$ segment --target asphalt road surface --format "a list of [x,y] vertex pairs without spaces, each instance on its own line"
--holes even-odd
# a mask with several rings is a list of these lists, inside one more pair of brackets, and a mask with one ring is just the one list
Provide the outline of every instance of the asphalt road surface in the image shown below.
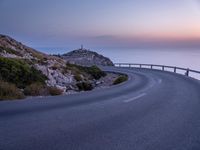
[[43,98],[35,98],[30,100],[8,101],[0,102],[0,150],[200,150],[200,84],[197,80],[173,73],[154,70],[142,69],[116,68],[104,68],[105,70],[121,72],[129,74],[129,81],[109,88],[87,92],[66,96],[51,97]]

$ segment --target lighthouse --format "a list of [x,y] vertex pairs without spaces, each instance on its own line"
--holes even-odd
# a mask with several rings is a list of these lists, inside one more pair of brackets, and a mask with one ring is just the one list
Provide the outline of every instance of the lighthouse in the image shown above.
[[81,44],[81,49],[79,50],[84,50],[83,44],[82,46]]

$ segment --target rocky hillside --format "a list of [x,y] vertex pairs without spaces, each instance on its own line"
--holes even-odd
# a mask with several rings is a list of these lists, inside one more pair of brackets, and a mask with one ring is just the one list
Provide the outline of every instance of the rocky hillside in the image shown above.
[[65,59],[67,62],[80,65],[87,66],[97,65],[106,66],[112,66],[114,65],[112,61],[109,58],[105,57],[104,56],[92,51],[81,48],[82,49],[75,50],[70,52],[60,56]]
[[[10,37],[4,35],[0,35],[0,82],[2,83],[0,87],[0,99],[10,91],[5,91],[4,86],[14,93],[19,90],[24,91],[24,94],[28,93],[28,95],[41,95],[41,91],[46,94],[51,93],[55,94],[59,93],[57,89],[58,89],[64,93],[69,93],[84,90],[90,90],[94,88],[100,78],[105,76],[106,74],[98,68],[94,66],[90,66],[95,64],[100,65],[113,65],[109,59],[97,54],[97,53],[85,50],[81,50],[73,51],[65,55],[66,60],[58,57],[48,55],[26,46]],[[75,64],[85,65],[89,67],[85,67],[81,66]],[[83,60],[78,63],[77,62],[78,59]],[[18,90],[14,90],[15,85]],[[47,89],[49,91],[42,91]],[[31,92],[35,90],[35,93]],[[69,64],[74,62],[74,64]],[[8,85],[11,83],[13,85]]]
[[72,73],[66,71],[64,74],[63,71],[65,67],[65,61],[59,58],[47,55],[38,51],[28,47],[8,36],[2,35],[0,35],[0,56],[6,58],[12,58],[19,59],[25,61],[36,69],[41,71],[44,75],[46,75],[48,79],[46,82],[48,86],[55,86],[60,88],[64,88],[66,84],[72,83],[73,79],[73,74],[70,74]]
[[28,47],[17,41],[8,36],[2,35],[0,33],[0,55],[5,57],[14,58],[21,58],[28,59],[39,60],[45,57],[49,57],[47,55],[33,49]]

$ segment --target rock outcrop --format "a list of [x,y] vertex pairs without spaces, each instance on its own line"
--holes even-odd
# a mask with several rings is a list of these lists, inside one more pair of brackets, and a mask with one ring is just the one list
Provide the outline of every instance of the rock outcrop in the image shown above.
[[75,50],[70,52],[60,56],[65,59],[67,62],[80,65],[85,66],[99,65],[100,66],[112,66],[114,65],[112,61],[109,58],[105,57],[104,56],[92,51],[86,49],[80,48],[82,49]]

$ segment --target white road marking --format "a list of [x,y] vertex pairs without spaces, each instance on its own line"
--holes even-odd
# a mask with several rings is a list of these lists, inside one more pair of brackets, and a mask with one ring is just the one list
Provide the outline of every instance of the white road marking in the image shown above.
[[162,79],[159,79],[158,82],[160,85],[162,83]]
[[155,85],[153,84],[152,84],[148,87],[151,88]]
[[135,97],[125,100],[123,101],[126,103],[133,101],[142,97],[146,95],[146,93],[143,93]]

